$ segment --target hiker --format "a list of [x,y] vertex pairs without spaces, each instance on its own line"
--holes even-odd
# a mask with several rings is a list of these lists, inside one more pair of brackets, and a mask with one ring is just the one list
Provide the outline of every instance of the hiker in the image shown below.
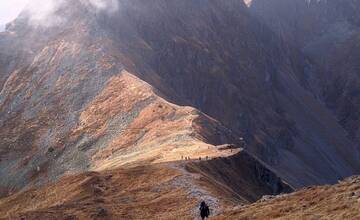
[[208,218],[210,214],[210,212],[209,208],[205,202],[206,201],[202,201],[200,205],[199,211],[200,209],[200,215],[202,219],[203,220],[206,218]]

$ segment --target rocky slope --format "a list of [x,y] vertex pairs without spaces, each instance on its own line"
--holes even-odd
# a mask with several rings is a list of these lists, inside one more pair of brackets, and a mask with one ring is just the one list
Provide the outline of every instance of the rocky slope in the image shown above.
[[334,182],[338,179],[357,172],[359,165],[359,149],[348,137],[333,115],[306,90],[302,87],[301,77],[306,66],[297,60],[297,54],[289,56],[284,51],[282,41],[249,14],[248,9],[242,1],[235,0],[226,2],[212,1],[187,2],[171,1],[166,2],[121,1],[119,12],[112,16],[101,15],[101,26],[115,43],[116,49],[131,61],[124,63],[126,69],[132,69],[136,75],[156,88],[168,99],[180,105],[190,105],[211,116],[228,128],[238,137],[245,137],[249,151],[270,166],[284,179],[296,187],[314,183]]
[[339,122],[347,132],[349,137],[360,146],[359,126],[360,122],[360,106],[359,93],[360,84],[359,65],[358,61],[359,55],[360,17],[358,12],[360,8],[360,2],[351,0],[339,1],[338,0],[316,1],[297,0],[293,1],[274,0],[270,1],[260,0],[253,0],[250,7],[256,16],[261,18],[281,39],[304,53],[315,67],[309,68],[304,78],[314,94],[325,103],[328,108],[335,114]]
[[3,62],[2,69],[1,114],[1,163],[1,189],[4,194],[31,184],[43,183],[57,180],[62,174],[91,170],[106,169],[137,161],[147,161],[162,162],[170,160],[180,160],[182,156],[213,156],[226,155],[226,150],[220,153],[212,145],[237,142],[231,132],[219,123],[193,108],[176,106],[159,97],[152,86],[125,70],[120,53],[111,52],[113,43],[100,28],[90,13],[91,9],[87,8],[82,2],[76,2],[72,6],[65,4],[56,12],[67,18],[61,26],[48,27],[34,26],[28,23],[28,16],[25,12],[13,23],[8,26],[8,31],[2,34]]
[[[203,185],[211,198],[224,194],[228,203],[251,202],[268,193],[274,194],[309,185],[330,183],[360,172],[360,151],[356,137],[351,136],[347,127],[335,116],[337,111],[324,105],[318,95],[324,92],[324,87],[316,91],[316,82],[320,81],[323,67],[303,53],[302,49],[285,40],[259,18],[240,0],[197,0],[191,1],[169,0],[131,0],[105,1],[110,7],[95,7],[94,1],[78,0],[63,0],[42,20],[26,10],[0,34],[0,192],[2,196],[11,196],[2,200],[4,217],[26,211],[33,219],[50,209],[67,215],[66,207],[84,193],[87,200],[93,197],[84,181],[84,172],[96,172],[96,176],[122,168],[122,178],[137,169],[154,166],[154,176],[165,182],[174,177],[173,169],[185,158],[221,158],[197,164],[187,163],[181,175],[184,180],[196,178],[188,173],[197,172],[202,178],[197,184]],[[62,190],[69,181],[75,184],[77,196],[63,198],[59,208],[56,197],[43,206],[30,207],[41,200],[25,200],[22,208],[6,212],[8,206],[28,196],[17,191],[52,183],[49,187],[39,189],[42,195],[50,191]],[[143,188],[141,181],[150,178],[146,172],[137,177],[140,184],[133,186],[140,194],[150,192],[148,187]],[[182,190],[190,187],[179,180],[179,194],[169,195],[182,197],[187,194]],[[345,115],[356,119],[358,107],[354,105]],[[358,99],[356,83],[351,97]],[[170,176],[160,177],[160,171],[169,172]],[[158,163],[175,164],[164,168]],[[190,199],[183,211],[193,205]],[[121,216],[122,211],[113,211],[115,216]],[[81,212],[80,217],[87,218],[88,214]],[[241,152],[241,147],[245,147],[246,157]],[[352,126],[356,126],[356,120],[350,120]],[[307,79],[309,74],[317,80]],[[145,184],[157,183],[155,179]],[[162,202],[151,207],[160,207]],[[317,72],[310,74],[309,69]]]

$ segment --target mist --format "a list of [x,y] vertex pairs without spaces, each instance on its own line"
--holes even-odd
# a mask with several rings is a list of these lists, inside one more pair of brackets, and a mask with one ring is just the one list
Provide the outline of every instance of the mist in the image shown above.
[[[12,21],[18,16],[21,11],[25,12],[29,17],[29,24],[36,26],[40,26],[47,27],[59,25],[66,22],[66,18],[56,13],[57,10],[65,4],[67,3],[71,4],[74,0],[16,0],[12,1],[0,2],[0,31],[4,30],[5,24]],[[113,13],[117,11],[119,6],[118,0],[78,0],[83,4],[89,6],[90,10],[101,11],[105,11],[108,13]]]
[[[106,10],[108,12],[112,13],[118,10],[119,4],[118,0],[89,0],[90,3],[95,9],[100,10]],[[82,0],[85,1],[87,0]]]
[[30,24],[37,26],[39,25],[44,26],[52,26],[57,25],[61,23],[66,19],[62,17],[55,14],[55,11],[66,1],[62,0],[31,0],[27,6],[25,7],[24,11],[29,14],[30,21],[29,19]]
[[2,31],[5,29],[5,25],[15,19],[24,8],[25,6],[29,1],[29,0],[6,0],[1,0],[0,3],[0,31]]

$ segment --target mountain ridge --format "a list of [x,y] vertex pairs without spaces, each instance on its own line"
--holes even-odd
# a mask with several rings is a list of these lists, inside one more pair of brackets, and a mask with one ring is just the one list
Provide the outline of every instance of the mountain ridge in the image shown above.
[[[341,81],[332,81],[339,73],[325,71],[317,56],[307,52],[309,48],[315,48],[305,35],[297,36],[292,29],[292,14],[282,10],[281,0],[268,7],[269,14],[259,10],[262,0],[253,0],[248,6],[241,0],[222,1],[218,0],[171,1],[157,0],[116,0],[116,10],[94,9],[91,2],[82,0],[65,0],[52,12],[54,17],[64,17],[57,22],[41,24],[41,19],[34,22],[29,11],[25,11],[0,34],[0,189],[5,219],[7,205],[27,196],[29,191],[62,188],[68,181],[75,184],[80,195],[85,194],[85,200],[95,195],[88,193],[89,187],[83,185],[87,175],[98,177],[113,172],[120,184],[132,185],[119,180],[135,170],[145,169],[165,182],[180,175],[180,180],[191,181],[185,185],[178,181],[174,188],[179,194],[170,194],[190,201],[183,206],[182,214],[201,198],[224,199],[223,207],[253,202],[265,194],[275,194],[296,190],[309,185],[334,184],[340,179],[360,173],[360,148],[357,141],[357,82],[349,84],[357,70],[356,57],[350,59],[352,71]],[[134,178],[134,191],[141,193],[144,189],[157,191],[156,178],[144,172]],[[356,55],[356,41],[347,42],[347,38],[335,49],[339,53],[334,66],[346,72],[340,64],[349,53]],[[60,205],[51,201],[43,210],[33,209],[34,213],[27,213],[35,218],[54,208],[67,217],[66,204],[75,198],[65,197]],[[81,207],[71,206],[84,218],[92,218],[103,211],[91,206],[92,217],[79,211]],[[203,186],[201,193],[184,191],[191,183]],[[281,28],[266,22],[285,15]],[[313,37],[323,45],[323,37],[309,31]],[[311,27],[324,24],[315,17]],[[145,189],[140,182],[147,178],[151,180]],[[29,207],[34,201],[25,200],[23,205]],[[303,1],[298,0],[299,5],[309,7]],[[328,26],[337,27],[331,19]],[[161,177],[161,170],[170,175]],[[11,210],[14,215],[21,210]],[[213,202],[217,207],[222,202]],[[117,176],[117,169],[123,174]],[[347,52],[340,53],[344,47]],[[348,108],[349,102],[355,104]],[[224,209],[218,208],[218,214]]]

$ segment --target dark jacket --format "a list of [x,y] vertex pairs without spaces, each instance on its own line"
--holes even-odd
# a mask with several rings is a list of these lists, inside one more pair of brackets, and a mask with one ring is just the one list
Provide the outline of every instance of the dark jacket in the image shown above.
[[204,203],[203,202],[200,206],[199,211],[200,209],[200,216],[204,218],[204,217],[208,217],[210,215],[210,211],[208,206]]

